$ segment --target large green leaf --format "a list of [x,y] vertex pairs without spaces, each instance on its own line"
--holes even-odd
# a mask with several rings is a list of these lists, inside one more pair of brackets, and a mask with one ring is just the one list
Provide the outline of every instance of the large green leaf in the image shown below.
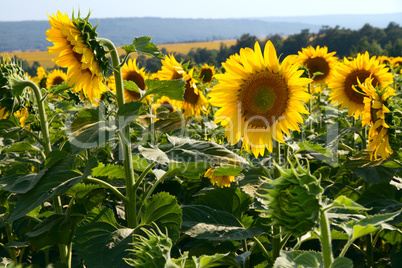
[[153,223],[157,224],[160,230],[164,230],[167,229],[168,235],[174,242],[179,236],[182,217],[181,219],[182,213],[181,209],[176,200],[174,196],[172,196],[165,192],[161,192],[154,195],[148,200],[145,201],[144,205],[140,214],[141,221],[141,225],[150,225]]
[[115,134],[118,128],[116,121],[106,121],[104,117],[104,113],[101,107],[94,108],[84,109],[80,111],[76,114],[74,119],[71,124],[66,126],[69,127],[66,132],[69,141],[73,146],[75,154],[85,149],[95,148],[102,144],[111,140],[115,138]]
[[15,143],[8,148],[7,147],[2,149],[2,152],[24,152],[28,151],[39,152],[42,150],[40,148],[28,142],[17,142],[19,143]]
[[118,109],[117,115],[118,125],[120,129],[124,127],[124,126],[137,119],[139,115],[146,107],[145,103],[140,102],[136,102],[132,101],[124,104]]
[[33,188],[21,196],[17,202],[15,207],[8,219],[9,222],[19,219],[38,206],[42,204],[42,203],[62,194],[91,174],[91,169],[98,164],[95,159],[91,159],[87,165],[83,174],[73,170],[71,168],[76,157],[72,156],[57,162],[47,170]]
[[104,165],[103,163],[99,163],[98,167],[95,167],[92,171],[92,176],[95,177],[106,177],[109,179],[123,179],[125,178],[125,174],[124,167],[122,166],[111,164]]
[[341,195],[336,198],[330,206],[332,208],[341,208],[351,210],[362,210],[360,211],[367,210],[371,210],[357,203],[345,196]]
[[184,100],[183,98],[185,89],[185,85],[186,83],[183,79],[169,80],[152,80],[148,79],[144,81],[147,88],[143,97],[141,98],[143,98],[149,95],[153,95],[153,97],[154,101],[159,98],[163,96],[166,96],[170,98],[170,99],[182,101]]
[[250,205],[254,200],[247,194],[242,191],[238,188],[230,188],[226,187],[224,188],[216,188],[212,190],[207,192],[192,203],[194,205],[204,205],[213,208],[217,210],[225,211],[231,214],[240,220],[243,212],[248,210]]
[[281,251],[280,257],[276,259],[274,264],[274,268],[295,268],[304,267],[315,268],[319,268],[323,267],[322,255],[320,252],[308,251],[295,251],[289,252]]
[[166,147],[162,149],[156,147],[146,148],[139,146],[140,153],[146,158],[153,161],[157,161],[163,163],[173,163],[182,162],[186,163],[193,162],[207,162],[217,164],[242,165],[248,165],[247,160],[221,145],[211,141],[203,141],[186,138],[183,138],[168,136],[170,144]]
[[227,212],[214,209],[210,207],[201,205],[188,205],[182,206],[183,216],[182,231],[192,237],[199,239],[206,239],[212,241],[218,241],[241,240],[251,238],[259,235],[263,233],[262,230],[255,228],[249,228],[247,229],[243,228],[241,224],[234,216]]
[[42,177],[48,169],[44,169],[39,172],[40,173],[34,174],[30,174],[26,175],[16,174],[11,175],[0,178],[0,186],[1,184],[3,190],[8,191],[14,193],[24,194],[25,193],[32,189]]
[[54,245],[60,244],[64,244],[66,245],[70,243],[73,235],[73,231],[78,221],[82,219],[85,215],[79,216],[80,215],[71,216],[68,214],[62,213],[64,214],[54,214],[46,218],[40,223],[33,228],[30,232],[26,233],[26,235],[29,239],[31,245],[35,251],[38,251]]
[[298,144],[299,148],[296,153],[302,153],[311,157],[315,158],[315,159],[330,163],[333,156],[332,152],[328,149],[325,148],[318,144],[314,144],[308,141],[303,141]]
[[331,265],[330,268],[353,268],[353,261],[345,257],[339,257],[335,259]]
[[111,209],[104,208],[96,208],[79,224],[74,241],[78,256],[83,259],[88,267],[130,267],[124,262],[123,258],[129,256],[127,249],[133,247],[128,243],[132,243],[132,236],[133,230],[125,228],[119,229],[117,222]]
[[228,254],[221,254],[217,253],[217,254],[211,256],[209,255],[202,255],[198,257],[194,256],[192,256],[192,262],[188,259],[185,264],[184,268],[207,268],[220,266],[227,265],[230,263],[231,267],[236,266],[234,267],[239,267],[234,261],[230,261],[228,257]]

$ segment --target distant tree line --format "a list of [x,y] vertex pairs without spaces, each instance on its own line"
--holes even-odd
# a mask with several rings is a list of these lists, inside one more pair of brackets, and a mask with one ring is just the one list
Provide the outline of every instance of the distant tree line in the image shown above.
[[[360,53],[368,51],[370,55],[383,55],[391,57],[402,56],[402,27],[392,21],[385,29],[378,28],[365,24],[360,30],[352,30],[338,27],[332,28],[328,26],[324,26],[316,33],[312,33],[307,29],[301,30],[300,34],[295,34],[285,37],[278,35],[267,36],[265,40],[261,41],[256,36],[248,34],[244,34],[237,40],[236,44],[229,47],[222,43],[219,50],[202,48],[192,49],[187,55],[181,54],[175,54],[175,58],[179,61],[189,62],[192,64],[202,64],[207,63],[219,67],[231,55],[239,52],[241,48],[249,47],[253,48],[256,41],[260,43],[262,50],[267,40],[271,40],[282,59],[288,55],[296,54],[303,48],[310,46],[328,47],[328,52],[337,51],[336,56],[340,58],[347,57],[353,57]],[[161,63],[158,59],[141,56],[137,58],[137,62],[151,72],[157,72],[161,67]],[[166,54],[168,51],[161,51]]]
[[[320,47],[327,46],[329,52],[337,51],[336,56],[340,58],[347,57],[353,57],[360,53],[368,51],[370,55],[383,55],[391,57],[402,56],[402,27],[396,23],[392,22],[384,29],[378,28],[365,24],[360,30],[352,30],[338,27],[332,28],[324,25],[317,33],[312,33],[307,29],[301,30],[300,34],[295,34],[284,37],[277,34],[268,36],[263,41],[253,35],[245,34],[238,38],[236,44],[229,47],[222,42],[219,49],[212,49],[201,48],[193,49],[187,54],[174,54],[177,61],[190,62],[189,66],[207,63],[216,67],[220,67],[222,62],[225,62],[229,56],[239,52],[241,48],[249,47],[254,49],[254,44],[258,41],[263,50],[267,40],[271,40],[275,47],[278,55],[281,55],[282,59],[288,55],[296,54],[303,48],[310,46],[316,47],[318,44]],[[141,67],[145,67],[150,72],[157,72],[161,67],[161,63],[160,59],[147,57],[141,55],[137,58],[137,62]],[[41,66],[37,61],[30,65],[24,60],[18,59],[24,70],[28,72],[31,76],[35,76],[37,67]],[[163,54],[169,53],[162,47]]]

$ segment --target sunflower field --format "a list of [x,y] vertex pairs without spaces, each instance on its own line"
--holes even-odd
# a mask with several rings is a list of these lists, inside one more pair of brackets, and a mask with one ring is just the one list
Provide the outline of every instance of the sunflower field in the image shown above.
[[[135,37],[132,43],[119,47],[127,53],[121,58],[113,42],[99,36],[87,18],[59,13],[50,16],[46,39],[52,43],[48,52],[60,68],[50,72],[40,66],[35,77],[28,76],[18,62],[3,58],[0,64],[0,267],[169,267],[197,268],[218,267],[323,267],[327,268],[370,267],[402,267],[402,169],[401,130],[402,58],[363,53],[351,58],[339,58],[325,46],[300,48],[298,54],[279,58],[271,41],[261,46],[257,41],[254,48],[244,48],[232,55],[218,68],[207,64],[191,67],[189,62],[178,62],[172,54],[164,55],[148,36]],[[133,52],[157,58],[163,65],[158,72],[150,73],[129,56]]]

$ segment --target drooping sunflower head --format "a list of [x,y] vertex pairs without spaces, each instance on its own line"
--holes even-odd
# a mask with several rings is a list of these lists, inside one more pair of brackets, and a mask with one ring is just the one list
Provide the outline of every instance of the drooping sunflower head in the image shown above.
[[[388,72],[388,68],[373,57],[370,58],[368,52],[364,54],[358,54],[357,57],[350,61],[345,58],[343,62],[338,63],[333,76],[329,83],[329,87],[331,90],[329,98],[332,104],[339,105],[341,109],[348,108],[348,116],[354,116],[356,119],[360,117],[364,109],[364,95],[362,91],[358,86],[358,81],[364,81],[371,76],[372,80],[372,86],[377,87],[384,88],[393,82],[393,75]],[[357,90],[354,89],[355,86]]]
[[202,83],[207,84],[211,83],[213,78],[215,74],[215,66],[211,66],[207,64],[205,64],[199,69],[198,73],[199,72],[198,76]]
[[[122,74],[123,80],[130,81],[134,82],[138,87],[138,88],[142,90],[146,90],[146,88],[145,81],[147,76],[148,76],[145,71],[145,68],[139,68],[136,63],[136,59],[132,60],[133,59],[129,59],[127,63],[122,67]],[[139,100],[141,96],[140,93],[133,91],[125,89],[124,90],[125,102],[135,101]]]
[[295,64],[298,64],[304,66],[308,69],[309,75],[313,80],[313,84],[314,88],[313,92],[316,93],[321,92],[323,87],[329,80],[332,74],[337,62],[337,58],[333,55],[337,53],[335,52],[328,53],[328,48],[318,46],[315,48],[311,47],[303,48],[301,52],[299,50],[298,55],[295,59]]
[[311,97],[305,86],[313,80],[300,77],[304,71],[297,69],[298,65],[293,65],[287,57],[280,65],[274,46],[268,40],[263,55],[257,41],[254,50],[250,48],[240,49],[240,62],[232,58],[221,64],[227,71],[223,74],[217,74],[216,77],[219,83],[211,89],[209,95],[211,104],[220,108],[215,114],[215,123],[221,123],[225,128],[225,135],[231,144],[236,144],[242,139],[244,149],[251,152],[257,157],[265,154],[265,147],[272,153],[272,139],[284,143],[283,133],[290,134],[288,130],[295,130],[300,131],[298,124],[303,123],[302,113],[309,114],[304,106],[304,102],[308,101]]
[[213,172],[215,167],[214,166],[210,168],[209,168],[204,175],[204,177],[209,178],[212,184],[215,185],[215,184],[219,187],[223,188],[224,187],[230,187],[232,181],[233,182],[235,178],[235,176],[217,175],[213,174],[215,173]]
[[162,69],[158,73],[158,78],[161,80],[167,80],[182,79],[186,82],[184,96],[183,95],[184,101],[175,101],[174,103],[176,107],[182,107],[185,117],[199,116],[201,113],[205,113],[207,111],[208,103],[203,93],[198,88],[196,84],[197,80],[193,79],[193,73],[194,69],[192,69],[188,72],[183,68],[182,64],[177,61],[172,54],[167,56],[162,61]]
[[67,15],[58,11],[57,15],[49,16],[49,21],[51,28],[46,31],[47,36],[47,40],[53,43],[53,47],[48,47],[50,54],[59,54],[53,61],[60,66],[67,69],[67,77],[69,84],[75,92],[83,91],[81,92],[92,101],[99,100],[101,95],[106,89],[103,83],[103,79],[107,74],[107,70],[108,62],[104,48],[99,43],[97,39],[97,34],[94,27],[89,23],[89,16],[83,19],[79,17],[71,20]]
[[47,78],[46,87],[48,89],[52,86],[61,84],[62,83],[67,80],[67,74],[63,72],[63,71],[59,69],[55,69],[50,73],[49,74]]
[[386,160],[392,152],[389,142],[388,131],[390,127],[386,114],[391,112],[387,106],[391,97],[396,95],[395,91],[392,87],[376,88],[372,85],[372,78],[367,78],[364,83],[358,82],[358,86],[364,95],[364,113],[362,117],[362,124],[370,126],[368,141],[369,139],[367,150],[369,151],[371,160],[378,158],[379,155]]

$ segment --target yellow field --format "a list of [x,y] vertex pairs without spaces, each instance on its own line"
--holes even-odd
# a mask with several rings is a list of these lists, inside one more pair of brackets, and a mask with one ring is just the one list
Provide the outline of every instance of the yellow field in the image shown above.
[[[159,49],[165,48],[169,54],[174,52],[179,53],[186,54],[192,49],[202,48],[213,49],[219,49],[222,42],[229,47],[232,45],[236,44],[236,40],[225,40],[221,41],[200,42],[188,43],[182,43],[166,44],[162,44],[158,45]],[[49,55],[47,51],[25,51],[23,52],[16,52],[0,53],[0,57],[5,56],[11,56],[16,55],[17,57],[27,61],[29,64],[33,64],[34,61],[37,61],[42,67],[47,68],[54,68],[55,64],[52,60],[56,55]],[[126,53],[121,49],[119,49],[119,55],[123,55]],[[135,52],[131,57],[136,57]]]

